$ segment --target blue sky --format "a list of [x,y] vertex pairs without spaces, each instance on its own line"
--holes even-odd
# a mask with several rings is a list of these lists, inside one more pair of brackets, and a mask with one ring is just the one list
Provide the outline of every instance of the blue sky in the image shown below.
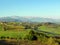
[[58,18],[56,19],[60,18],[60,0],[0,0],[0,17],[5,16],[24,16],[29,17],[27,16],[39,17],[52,18]]

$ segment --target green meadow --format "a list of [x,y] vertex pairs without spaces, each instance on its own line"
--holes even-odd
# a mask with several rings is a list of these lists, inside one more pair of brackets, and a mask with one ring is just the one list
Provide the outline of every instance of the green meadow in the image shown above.
[[[34,45],[37,45],[40,42],[40,45],[59,45],[60,44],[60,36],[59,35],[60,35],[60,24],[59,25],[58,24],[54,24],[54,23],[28,23],[27,21],[26,23],[22,23],[21,21],[20,23],[16,23],[16,22],[2,22],[0,23],[0,40],[9,40],[7,42],[11,43],[9,41],[10,40],[10,41],[15,40],[20,43],[21,40],[21,43],[23,43],[23,45],[25,45],[25,43],[28,43],[27,45],[30,45],[30,44],[33,45],[33,42],[34,42]],[[25,41],[27,40],[27,42],[23,43]],[[17,43],[16,45],[18,45]],[[21,45],[21,44],[18,44]],[[34,41],[35,41],[35,42]],[[15,44],[14,44],[15,45]]]

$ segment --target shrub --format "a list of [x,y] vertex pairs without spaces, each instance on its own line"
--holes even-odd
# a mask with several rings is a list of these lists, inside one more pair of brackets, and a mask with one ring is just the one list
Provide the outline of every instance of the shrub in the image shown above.
[[54,39],[55,38],[50,37],[47,41],[46,45],[58,45],[57,41],[56,43]]

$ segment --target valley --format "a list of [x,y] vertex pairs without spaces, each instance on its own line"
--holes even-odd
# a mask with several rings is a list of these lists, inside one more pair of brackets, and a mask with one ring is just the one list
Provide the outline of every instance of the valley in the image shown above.
[[[0,43],[2,45],[6,44],[6,45],[22,45],[22,44],[24,45],[27,44],[27,45],[37,45],[38,44],[38,45],[48,45],[49,44],[49,45],[60,45],[60,24],[52,23],[51,22],[45,22],[45,23],[37,23],[36,21],[35,23],[29,23],[29,22],[0,22],[0,39],[1,40]],[[54,43],[52,43],[53,41]],[[51,43],[51,44],[48,43]],[[50,42],[49,41],[50,40]],[[2,44],[1,43],[2,42]],[[48,41],[48,42],[47,41]],[[15,43],[14,42],[15,42]],[[4,43],[4,44],[3,44]]]

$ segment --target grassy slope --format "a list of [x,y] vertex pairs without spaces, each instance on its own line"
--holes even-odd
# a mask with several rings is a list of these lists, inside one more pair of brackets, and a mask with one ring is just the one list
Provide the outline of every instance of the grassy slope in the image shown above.
[[60,34],[60,27],[56,28],[49,27],[45,26],[40,26],[39,29],[40,30],[48,32],[57,33],[55,34]]
[[15,38],[20,38],[24,39],[25,36],[28,35],[30,30],[25,30],[27,31],[0,31],[0,37],[4,37]]

